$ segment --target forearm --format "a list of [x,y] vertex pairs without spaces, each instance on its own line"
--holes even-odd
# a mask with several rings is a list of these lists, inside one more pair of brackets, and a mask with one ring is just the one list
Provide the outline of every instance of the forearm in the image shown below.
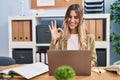
[[56,44],[52,41],[51,40],[49,49],[55,49],[56,48]]
[[97,57],[95,45],[95,41],[92,48],[92,66],[97,66]]

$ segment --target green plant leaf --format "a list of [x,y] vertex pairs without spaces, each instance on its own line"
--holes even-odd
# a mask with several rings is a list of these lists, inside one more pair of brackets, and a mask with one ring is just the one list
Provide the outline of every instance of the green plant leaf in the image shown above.
[[110,4],[110,20],[116,23],[120,24],[120,0],[115,1],[111,6]]
[[112,52],[116,54],[120,54],[120,36],[116,33],[110,33],[110,38],[113,48]]
[[69,80],[73,79],[76,75],[74,69],[73,71],[72,67],[68,66],[61,66],[57,68],[54,73],[54,77],[58,80]]

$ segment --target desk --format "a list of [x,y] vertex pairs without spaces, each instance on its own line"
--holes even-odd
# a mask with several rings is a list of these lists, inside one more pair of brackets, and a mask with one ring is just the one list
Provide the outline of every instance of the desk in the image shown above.
[[[74,80],[120,80],[120,75],[119,77],[116,73],[105,71],[107,72],[102,73],[98,73],[93,71],[91,72],[91,76],[76,76]],[[29,80],[56,80],[53,76],[49,76],[49,75],[50,74],[46,73],[35,77]],[[4,70],[10,68],[18,66],[21,66],[19,65],[15,64],[17,65],[5,66],[6,67],[1,66],[0,69],[0,70]],[[27,80],[23,78],[13,78],[15,79],[10,79],[13,80]]]

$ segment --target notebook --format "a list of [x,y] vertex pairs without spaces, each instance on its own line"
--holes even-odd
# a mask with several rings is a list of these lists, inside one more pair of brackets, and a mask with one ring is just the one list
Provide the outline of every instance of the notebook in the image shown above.
[[91,75],[91,63],[92,55],[92,51],[88,50],[49,50],[47,51],[48,55],[48,63],[49,71],[49,75],[53,75],[56,68],[63,65],[70,66],[75,70],[77,76],[84,75],[82,76],[87,76]]

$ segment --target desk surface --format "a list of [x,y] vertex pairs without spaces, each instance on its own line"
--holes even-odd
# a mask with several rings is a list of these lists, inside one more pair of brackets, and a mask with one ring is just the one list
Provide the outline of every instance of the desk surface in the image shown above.
[[[93,71],[91,72],[91,76],[76,76],[74,80],[120,80],[120,76],[117,75],[117,74],[113,72],[109,72],[107,71],[102,73],[98,73]],[[40,75],[33,78],[30,80],[56,80],[53,76],[49,76],[49,74],[47,73]],[[18,66],[18,65],[13,65],[9,66],[3,66],[5,67],[1,66],[0,65],[0,70],[4,70],[10,68]],[[23,78],[13,78],[15,79],[11,79],[14,80],[27,80]],[[19,65],[19,66],[20,66],[21,65]]]

